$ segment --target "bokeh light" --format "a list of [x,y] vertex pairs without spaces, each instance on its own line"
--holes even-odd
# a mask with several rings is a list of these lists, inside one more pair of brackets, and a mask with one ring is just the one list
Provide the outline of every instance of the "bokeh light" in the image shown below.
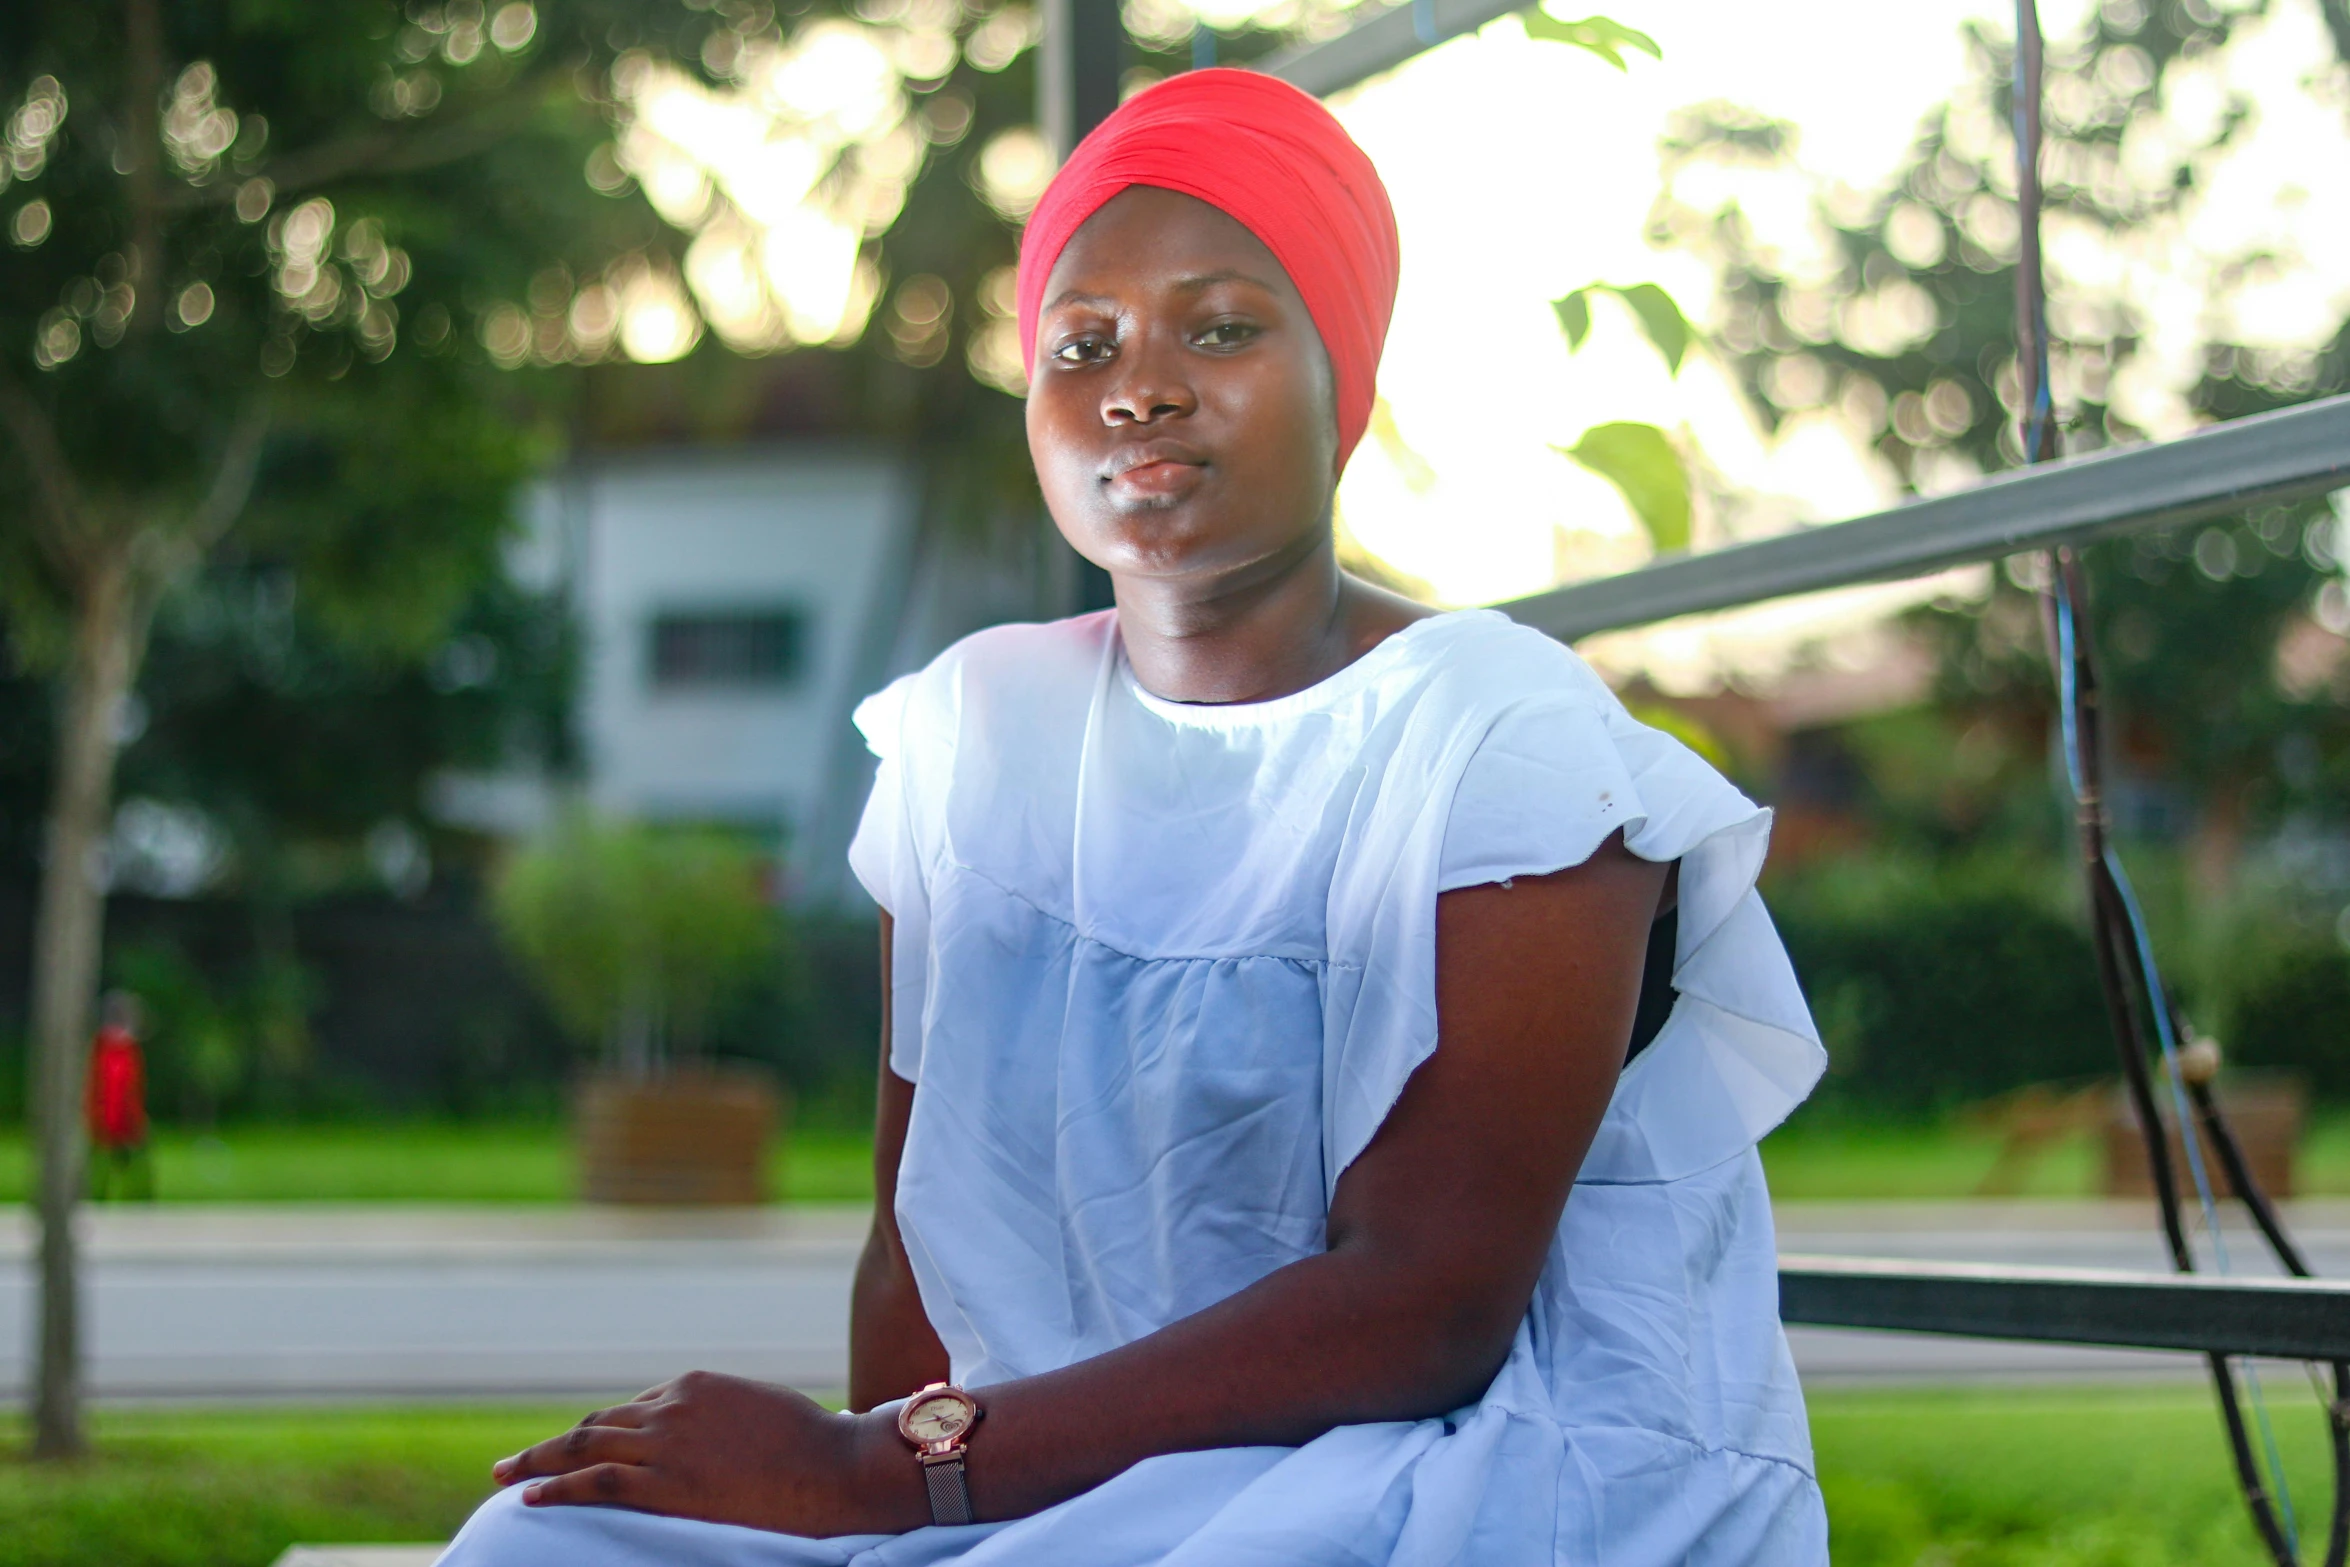
[[[893,223],[936,135],[913,111],[906,81],[943,75],[955,61],[954,7],[905,8],[891,25],[825,18],[803,25],[785,42],[726,33],[713,62],[730,80],[716,88],[645,54],[624,56],[613,75],[625,122],[613,145],[592,158],[587,176],[598,188],[617,193],[633,180],[668,223],[693,234],[680,279],[630,260],[627,276],[587,282],[605,293],[582,311],[569,357],[597,358],[613,343],[630,358],[656,363],[689,352],[707,324],[731,350],[752,354],[854,341],[863,331],[881,282],[866,243]],[[618,310],[616,328],[601,326],[606,308]]]
[[52,209],[46,199],[37,198],[24,204],[16,210],[9,223],[10,239],[20,248],[30,249],[38,246],[49,236],[53,225]]
[[[1893,8],[1857,0],[1808,0],[1802,9],[1708,4],[1608,10],[1659,39],[1665,58],[1617,72],[1577,51],[1529,40],[1513,18],[1447,44],[1332,104],[1381,168],[1403,225],[1404,285],[1381,374],[1394,439],[1366,442],[1341,489],[1344,523],[1375,554],[1453,603],[1491,602],[1642,564],[1647,538],[1614,488],[1556,453],[1598,422],[1633,419],[1678,432],[1734,507],[1701,509],[1698,547],[1878,510],[1899,500],[1898,477],[1868,441],[1894,421],[1927,443],[1914,476],[1929,491],[1978,477],[1943,441],[1965,389],[1942,383],[1894,406],[1812,361],[1790,360],[1765,387],[1785,415],[1772,433],[1719,362],[1700,349],[1673,376],[1625,309],[1599,297],[1588,343],[1571,355],[1548,302],[1595,281],[1663,284],[1700,328],[1733,333],[1704,257],[1651,242],[1662,183],[1658,147],[1677,113],[1710,101],[1793,122],[1801,135],[1790,163],[1684,167],[1674,194],[1702,212],[1735,207],[1776,266],[1809,285],[1789,310],[1803,332],[1885,351],[1929,328],[1934,301],[1897,274],[1847,297],[1833,282],[1843,262],[1821,212],[1866,221],[1930,110],[1953,101],[1952,135],[2001,161],[2009,133],[1987,105],[1969,100],[1966,24],[2005,37],[2013,14],[1997,0],[1923,0]],[[2046,229],[2058,313],[2127,300],[2147,335],[2109,393],[2133,425],[2164,436],[2195,423],[2187,398],[2214,335],[2263,347],[2283,379],[2350,314],[2350,225],[2320,219],[2350,209],[2350,172],[2338,102],[2314,65],[2333,53],[2312,7],[2289,7],[2241,24],[2230,46],[2172,65],[2161,109],[2130,124],[2120,157],[2139,173],[2164,168],[2240,101],[2256,105],[2191,201],[2122,235],[2055,212]],[[1753,612],[1700,638],[1687,627],[1614,644],[1692,688],[1772,666],[1814,635],[1864,635],[1890,608],[1955,586],[1941,579]],[[2012,207],[1990,190],[1961,205],[1967,240],[1992,257],[2013,257],[2017,238]],[[1918,262],[1940,238],[1898,203],[1883,216],[1888,247]],[[2051,0],[2042,7],[2053,49],[2090,23],[2094,0]],[[1860,57],[1901,62],[1898,70],[1854,70]]]

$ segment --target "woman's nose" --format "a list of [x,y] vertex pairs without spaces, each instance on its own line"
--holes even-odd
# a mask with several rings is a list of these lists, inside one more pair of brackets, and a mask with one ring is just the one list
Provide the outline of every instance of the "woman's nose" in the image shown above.
[[1131,344],[1116,362],[1119,372],[1107,390],[1101,410],[1104,424],[1150,424],[1165,418],[1187,415],[1195,410],[1198,401],[1188,378],[1182,374],[1170,349],[1146,340]]

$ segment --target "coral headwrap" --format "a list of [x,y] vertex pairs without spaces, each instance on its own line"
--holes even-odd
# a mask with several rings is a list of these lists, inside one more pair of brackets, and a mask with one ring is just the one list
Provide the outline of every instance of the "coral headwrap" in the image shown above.
[[1334,375],[1341,465],[1363,436],[1372,415],[1377,365],[1393,311],[1399,272],[1398,232],[1386,191],[1367,156],[1317,98],[1268,75],[1235,69],[1205,69],[1174,76],[1128,100],[1080,143],[1040,200],[1024,233],[1018,271],[1018,317],[1024,362],[1033,364],[1039,313],[1048,276],[1075,231],[1113,196],[1136,184],[1193,196],[1231,215],[1268,247],[1300,293],[1326,348]]

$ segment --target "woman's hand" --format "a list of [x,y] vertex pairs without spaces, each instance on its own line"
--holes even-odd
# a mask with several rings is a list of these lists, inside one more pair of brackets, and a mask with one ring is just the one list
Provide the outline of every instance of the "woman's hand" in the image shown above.
[[601,1504],[808,1536],[900,1532],[929,1522],[918,1464],[888,1416],[834,1414],[790,1388],[695,1370],[623,1404],[589,1414],[574,1428],[493,1465],[500,1486],[523,1484],[526,1505]]

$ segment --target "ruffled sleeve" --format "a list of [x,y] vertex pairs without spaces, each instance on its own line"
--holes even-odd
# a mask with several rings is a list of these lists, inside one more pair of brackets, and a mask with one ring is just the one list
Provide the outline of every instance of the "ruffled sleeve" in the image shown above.
[[848,852],[849,865],[861,884],[893,921],[890,1068],[903,1080],[920,1081],[924,1010],[928,994],[929,900],[922,856],[913,830],[909,708],[916,675],[905,676],[861,702],[853,720],[878,762],[874,784]]
[[1383,824],[1373,820],[1358,847],[1388,861],[1376,883],[1355,890],[1375,903],[1358,917],[1333,917],[1333,936],[1351,948],[1337,980],[1325,1053],[1330,1183],[1366,1147],[1414,1069],[1435,1050],[1434,897],[1442,892],[1581,864],[1618,829],[1632,852],[1654,861],[1681,861],[1675,1007],[1660,1034],[1625,1071],[1578,1178],[1589,1183],[1679,1180],[1750,1148],[1808,1095],[1826,1058],[1788,959],[1756,890],[1771,818],[1680,742],[1638,723],[1580,667],[1581,682],[1511,703],[1427,770],[1421,809]]

